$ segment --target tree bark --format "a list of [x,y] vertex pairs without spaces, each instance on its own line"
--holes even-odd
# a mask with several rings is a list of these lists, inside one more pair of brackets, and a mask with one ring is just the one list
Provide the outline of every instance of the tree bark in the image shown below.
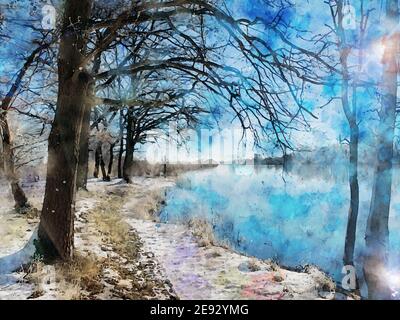
[[102,149],[102,143],[100,146],[100,166],[102,174],[103,181],[109,181],[111,180],[109,176],[107,175],[107,171],[106,171],[104,159]]
[[109,149],[110,155],[108,167],[108,171],[107,174],[111,181],[111,178],[112,172],[114,157],[114,149],[117,142],[115,143],[111,143],[110,146],[110,151]]
[[396,113],[397,91],[397,78],[398,70],[396,58],[399,47],[398,33],[389,34],[397,26],[399,19],[398,0],[388,0],[386,4],[386,18],[385,24],[387,32],[390,36],[386,37],[384,57],[382,62],[383,66],[383,77],[381,87],[382,92],[381,103],[381,108],[379,113],[380,121],[378,131],[378,146],[370,210],[368,220],[365,241],[366,239],[366,247],[364,263],[364,272],[365,278],[368,288],[368,295],[369,299],[391,299],[391,291],[386,277],[387,267],[389,232],[388,224],[391,200],[393,147]]
[[[343,1],[337,1],[338,23],[338,31],[340,55],[340,60],[342,71],[342,83],[341,87],[342,93],[341,100],[343,110],[349,125],[350,133],[350,144],[349,142],[350,151],[348,167],[350,195],[350,202],[346,232],[343,261],[345,266],[349,265],[354,266],[354,255],[356,238],[357,224],[359,208],[359,194],[358,171],[358,156],[359,134],[359,127],[357,121],[357,91],[356,78],[353,79],[352,106],[350,106],[350,100],[349,83],[350,77],[348,65],[348,58],[351,50],[347,43],[346,36],[343,26]],[[360,68],[362,60],[362,56],[360,52],[359,57]],[[362,36],[360,33],[360,45]]]
[[2,129],[2,138],[4,169],[5,175],[10,184],[15,203],[15,209],[19,210],[30,207],[28,200],[24,192],[19,183],[19,180],[15,170],[15,162],[14,157],[13,144],[9,127],[7,116],[5,113],[0,116],[0,121]]
[[131,110],[128,110],[127,117],[127,123],[126,127],[127,131],[126,136],[126,150],[123,168],[123,178],[127,183],[131,183],[131,174],[133,163],[134,143],[133,139],[132,124],[133,120],[132,118],[132,114]]
[[94,172],[93,174],[94,178],[98,178],[99,176],[100,165],[101,159],[101,144],[98,144],[95,150],[95,163]]
[[119,125],[120,131],[120,146],[118,156],[118,178],[123,178],[122,157],[123,157],[124,147],[124,139],[123,135],[124,135],[123,116],[123,111],[121,108],[120,113]]
[[347,225],[345,242],[344,259],[344,265],[347,266],[349,265],[354,266],[354,255],[356,238],[357,224],[359,208],[359,193],[358,170],[358,155],[359,133],[359,129],[357,125],[353,126],[350,126],[350,149],[349,172],[350,200],[350,205],[349,209]]
[[95,166],[94,177],[97,178],[99,177],[99,169],[101,170],[102,176],[103,181],[109,181],[111,180],[105,168],[105,164],[102,150],[103,146],[103,145],[100,141],[97,145],[95,152]]
[[57,106],[48,143],[48,159],[46,185],[43,205],[38,233],[41,245],[47,254],[57,255],[64,260],[70,260],[73,255],[74,231],[74,218],[77,170],[79,154],[79,140],[84,112],[84,107],[87,103],[88,86],[92,78],[82,65],[87,44],[86,27],[91,15],[92,0],[66,0],[63,21],[58,60],[58,74],[59,78]]
[[91,105],[87,104],[84,108],[84,113],[82,121],[82,125],[80,137],[79,142],[79,158],[77,174],[77,189],[82,189],[87,190],[87,184],[89,161],[89,145],[90,123]]
[[[89,144],[90,132],[91,128],[90,125],[90,121],[91,111],[93,106],[89,103],[84,106],[84,113],[82,121],[82,125],[80,137],[79,152],[78,174],[77,177],[77,189],[81,188],[87,190],[87,185],[89,162]],[[101,64],[101,54],[97,54],[94,59],[94,61],[92,69],[92,73],[95,74],[99,71]],[[95,82],[90,82],[88,90],[91,94],[95,95],[96,91]]]

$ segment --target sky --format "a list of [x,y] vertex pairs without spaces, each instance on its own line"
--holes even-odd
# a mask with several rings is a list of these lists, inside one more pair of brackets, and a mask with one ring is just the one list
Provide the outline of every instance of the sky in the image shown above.
[[[348,136],[348,127],[339,100],[334,100],[322,109],[318,108],[331,98],[340,95],[340,87],[334,84],[337,79],[329,79],[332,85],[320,86],[312,86],[308,89],[307,97],[304,101],[304,106],[313,112],[318,119],[308,118],[310,129],[301,128],[290,133],[290,138],[295,148],[301,150],[307,150],[326,146],[337,145],[340,139]],[[27,20],[35,20],[37,24],[41,24],[43,17],[42,10],[47,1],[35,0],[0,0],[0,9],[11,20],[2,25],[0,32],[3,36],[0,47],[0,94],[4,95],[9,88],[4,84],[12,78],[20,67],[24,57],[31,47],[32,32],[20,24]],[[299,44],[308,49],[313,49],[309,42],[304,42],[301,37],[310,37],[326,31],[333,24],[328,7],[323,0],[316,0],[300,1],[292,1],[295,5],[285,15],[285,20],[301,30],[307,30],[307,32],[297,34],[293,31],[290,36]],[[364,48],[365,56],[363,67],[363,76],[365,81],[378,82],[381,76],[380,62],[383,51],[380,35],[383,27],[380,22],[381,12],[380,1],[366,1],[368,8],[372,9]],[[361,125],[361,136],[367,144],[373,135],[374,125],[376,117],[374,110],[378,105],[377,93],[373,90],[360,90],[358,95],[359,105],[359,118],[363,121]],[[226,2],[229,9],[235,17],[245,17],[252,18],[259,16],[268,24],[271,20],[272,15],[269,8],[263,0],[231,0]],[[238,127],[237,121],[232,121],[232,115],[227,111],[220,115],[215,129],[235,131]],[[264,30],[259,31],[272,44],[276,46],[282,45],[278,39]],[[279,152],[273,144],[266,143],[265,147],[267,155],[273,155]],[[356,22],[360,19],[359,0],[348,2],[355,8]],[[351,29],[346,31],[350,46],[356,39],[357,32]],[[229,158],[231,151],[225,151],[212,157],[217,159]],[[207,159],[210,155],[210,148],[202,148],[203,152],[201,159]],[[198,141],[193,141],[186,149],[195,151]],[[256,150],[248,150],[246,156],[262,151]],[[216,145],[219,138],[214,138],[214,149],[221,149]],[[191,161],[193,157],[190,150],[187,159]],[[337,52],[332,51],[332,56],[337,56]],[[288,105],[294,102],[287,100]],[[248,141],[247,146],[253,141]]]
[[[309,128],[303,128],[290,132],[290,139],[295,151],[306,151],[326,147],[336,147],[349,137],[349,128],[339,98],[341,94],[340,77],[336,76],[326,80],[329,85],[315,86],[310,86],[304,104],[317,118],[308,117]],[[382,76],[381,62],[384,50],[381,35],[383,28],[381,21],[382,11],[379,1],[366,1],[365,10],[371,10],[363,47],[364,59],[360,76],[361,80],[374,84],[368,89],[360,88],[357,95],[358,107],[358,118],[360,125],[361,150],[367,149],[374,144],[374,134],[377,123],[377,116],[376,109],[379,105],[379,93],[375,88]],[[294,1],[294,7],[289,11],[287,18],[298,30],[307,30],[307,32],[292,33],[290,37],[305,49],[314,50],[313,45],[306,41],[302,41],[299,37],[309,38],[328,31],[333,25],[329,7],[323,0],[310,0],[308,1]],[[261,14],[267,22],[270,16],[266,10],[261,0],[252,1],[235,0],[229,1],[231,10],[236,16],[253,18]],[[345,30],[348,43],[353,49],[349,59],[351,72],[356,72],[358,50],[357,43],[358,30],[350,28]],[[232,122],[229,114],[223,116],[219,123],[218,129],[235,131],[238,127],[238,122]],[[269,144],[265,144],[266,150],[251,149],[246,151],[246,157],[256,153],[262,153],[269,156],[278,154],[282,151]],[[360,1],[350,1],[349,4],[353,6],[355,14],[355,25],[358,26],[361,18]],[[226,149],[219,153],[215,150],[213,158],[219,161],[233,158],[230,151]],[[202,160],[208,159],[210,153],[209,149],[220,149],[218,144],[209,148],[202,148],[206,151],[200,156]],[[334,46],[331,55],[339,62],[338,50]],[[193,151],[188,151],[187,156],[188,161],[193,161]],[[186,153],[182,149],[179,153],[183,158]],[[330,41],[336,41],[336,37],[332,37]],[[219,141],[219,137],[215,137],[214,141]],[[331,98],[336,98],[326,105]],[[294,103],[288,99],[287,104]],[[268,39],[273,42],[277,39]],[[199,142],[195,141],[195,145]]]

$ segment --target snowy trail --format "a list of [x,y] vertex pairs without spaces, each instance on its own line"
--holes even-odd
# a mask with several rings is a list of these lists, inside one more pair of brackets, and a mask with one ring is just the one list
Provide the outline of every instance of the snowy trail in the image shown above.
[[274,271],[267,262],[257,261],[260,270],[253,272],[246,270],[245,266],[253,263],[254,259],[235,253],[223,248],[213,246],[201,248],[193,237],[183,226],[161,224],[131,218],[127,220],[135,230],[136,229],[142,240],[147,251],[153,252],[165,270],[166,275],[171,282],[180,299],[198,300],[211,299],[219,300],[228,299],[235,300],[240,299],[319,299],[318,286],[317,275],[293,272],[281,269]]

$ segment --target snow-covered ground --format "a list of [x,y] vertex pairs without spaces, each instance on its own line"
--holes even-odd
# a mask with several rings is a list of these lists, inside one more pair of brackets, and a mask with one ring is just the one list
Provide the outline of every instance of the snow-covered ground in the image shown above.
[[[116,208],[123,205],[124,196],[133,189],[119,180],[105,183],[99,180],[91,179],[88,188],[90,192],[79,192],[77,198],[75,224],[75,251],[79,256],[88,257],[100,264],[100,275],[91,282],[96,282],[95,292],[91,292],[89,287],[84,293],[75,278],[71,283],[66,284],[64,272],[62,265],[53,264],[46,265],[39,261],[34,270],[27,268],[27,264],[32,261],[35,251],[34,241],[37,236],[37,227],[39,219],[16,213],[13,209],[12,197],[6,184],[1,186],[2,199],[0,215],[0,282],[0,300],[10,299],[14,300],[37,299],[74,299],[78,298],[89,299],[166,299],[173,298],[175,294],[159,265],[154,259],[154,254],[144,251],[140,242],[134,242],[130,248],[138,254],[134,260],[115,249],[116,243],[110,242],[109,234],[99,226],[99,221],[94,220],[95,213],[101,211],[109,205]],[[36,183],[24,186],[29,199],[34,199],[35,206],[40,205],[43,197],[44,183]],[[123,221],[120,212],[108,212],[102,214],[115,214],[115,222]],[[125,239],[136,239],[135,235],[129,236]],[[80,276],[85,279],[85,273]],[[128,224],[127,233],[130,233]]]
[[[272,263],[244,256],[222,247],[200,245],[187,226],[182,225],[162,224],[157,221],[157,211],[164,198],[166,189],[174,185],[174,179],[154,178],[133,178],[133,185],[127,185],[119,180],[106,183],[90,179],[88,186],[90,194],[78,193],[77,204],[75,246],[84,255],[93,254],[99,259],[113,259],[139,276],[144,272],[143,281],[151,281],[161,287],[155,294],[158,298],[167,298],[176,293],[180,299],[321,299],[334,297],[328,291],[333,285],[324,275],[315,268],[310,268],[307,273],[302,273],[285,270]],[[18,266],[28,262],[33,252],[33,241],[38,220],[31,219],[12,213],[12,203],[4,200],[0,216],[0,299],[30,299],[37,288],[24,280],[25,272],[15,272]],[[138,261],[129,261],[112,251],[112,244],[104,242],[104,235],[90,218],[96,208],[101,209],[115,194],[121,203],[118,214],[135,230],[141,241]],[[132,286],[132,278],[126,280],[114,270],[108,268],[103,274],[102,284],[105,288],[102,293],[91,296],[96,299],[118,298],[113,293],[118,286],[123,286],[129,291]],[[47,279],[56,278],[54,266],[46,266],[40,295],[33,297],[40,299],[55,299],[59,297],[56,283]],[[43,183],[38,183],[28,193],[38,204],[41,200],[43,189]],[[140,270],[136,266],[140,264],[146,269]],[[174,294],[168,287],[174,288]]]
[[24,281],[25,272],[13,272],[19,269],[22,265],[30,261],[30,259],[34,252],[33,240],[36,236],[36,230],[37,220],[31,219],[16,213],[13,209],[13,205],[11,191],[6,184],[2,183],[0,189],[0,195],[1,199],[0,206],[1,207],[0,216],[0,300],[7,299],[27,299],[31,294],[34,286]]
[[[137,230],[145,245],[147,251],[153,252],[164,268],[167,276],[173,285],[176,292],[181,299],[189,299],[202,300],[206,299],[223,300],[264,299],[319,299],[323,297],[329,297],[329,293],[322,287],[325,281],[323,274],[315,269],[310,273],[300,273],[288,271],[280,268],[275,269],[271,264],[238,254],[224,248],[212,246],[200,247],[192,235],[184,226],[163,224],[129,218],[129,223]],[[260,269],[255,272],[253,268]]]

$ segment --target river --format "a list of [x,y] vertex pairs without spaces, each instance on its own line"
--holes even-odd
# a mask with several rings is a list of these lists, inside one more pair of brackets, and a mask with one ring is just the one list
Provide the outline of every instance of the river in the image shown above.
[[[337,280],[340,280],[343,266],[342,261],[346,224],[349,204],[349,190],[346,166],[320,166],[304,165],[284,172],[283,167],[222,165],[216,168],[202,171],[189,172],[180,177],[175,187],[168,191],[166,204],[161,213],[162,222],[180,223],[192,218],[206,219],[213,227],[216,238],[239,252],[263,259],[273,259],[282,265],[292,267],[314,264]],[[394,173],[392,204],[390,220],[390,261],[391,269],[398,271],[400,263],[400,215],[400,180],[399,169],[395,168]],[[372,173],[370,169],[360,167],[360,208],[357,234],[356,257],[355,262],[359,269],[362,265],[362,252],[364,245],[364,238],[371,194]]]

